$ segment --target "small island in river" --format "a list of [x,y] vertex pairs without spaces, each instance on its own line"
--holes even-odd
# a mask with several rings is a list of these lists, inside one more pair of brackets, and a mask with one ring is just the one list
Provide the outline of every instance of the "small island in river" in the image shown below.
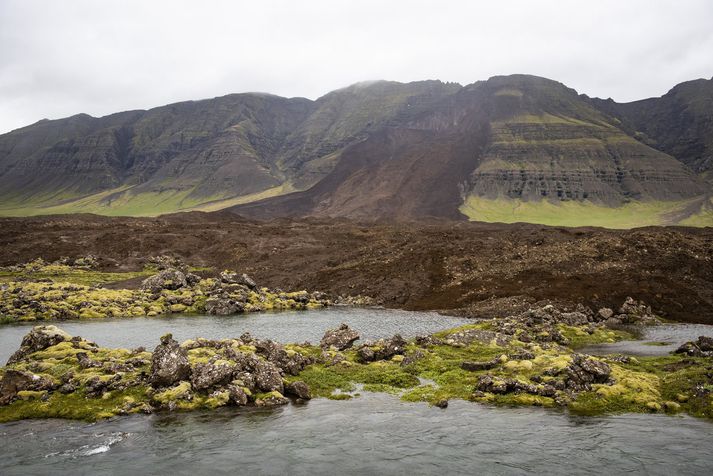
[[[61,418],[95,420],[127,414],[250,406],[272,406],[304,402],[312,398],[347,400],[358,397],[361,392],[387,392],[409,402],[425,402],[444,409],[452,398],[496,405],[519,405],[566,408],[570,412],[593,415],[624,412],[685,413],[704,418],[713,418],[713,339],[703,337],[683,345],[672,355],[653,357],[619,355],[593,356],[576,351],[585,345],[635,339],[635,330],[661,322],[647,305],[629,297],[617,311],[605,308],[595,311],[581,304],[570,310],[542,303],[520,312],[406,340],[400,336],[361,343],[359,331],[345,324],[326,331],[320,343],[280,343],[246,334],[228,339],[213,340],[198,338],[178,343],[171,334],[164,335],[154,349],[109,349],[63,331],[60,325],[39,325],[31,329],[0,373],[0,422],[32,418]],[[1,305],[8,321],[30,316],[34,320],[93,319],[123,315],[146,316],[175,312],[197,312],[230,315],[240,312],[280,309],[306,309],[339,303],[368,304],[363,298],[329,299],[320,292],[286,292],[258,287],[247,275],[226,271],[213,278],[204,278],[173,265],[147,272],[138,290],[107,289],[40,278],[36,275],[53,271],[44,262],[32,272],[25,265],[15,269],[15,280],[1,284]],[[55,271],[80,275],[81,262]]]

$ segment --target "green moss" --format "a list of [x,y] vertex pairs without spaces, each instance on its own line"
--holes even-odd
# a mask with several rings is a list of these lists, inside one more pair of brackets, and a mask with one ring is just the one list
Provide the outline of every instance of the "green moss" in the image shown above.
[[[617,207],[609,207],[586,201],[564,201],[556,203],[547,200],[527,201],[501,198],[493,199],[469,195],[459,210],[472,221],[509,223],[524,222],[558,226],[596,226],[625,229],[653,225],[672,225],[670,217],[679,215],[686,216],[683,212],[692,202],[691,200],[666,202],[662,201],[633,202]],[[701,213],[683,220],[687,226],[713,226],[713,212]]]
[[353,396],[349,394],[343,393],[339,393],[335,394],[331,394],[327,396],[328,399],[333,400],[349,400],[353,398]]
[[300,373],[298,377],[288,378],[288,381],[302,380],[309,386],[313,396],[329,397],[337,390],[345,392],[354,391],[356,383],[371,385],[371,389],[388,387],[402,389],[418,385],[418,378],[407,372],[395,363],[389,362],[376,362],[364,365],[351,363],[344,363],[332,366],[327,366],[320,364],[312,365]]
[[[139,386],[119,392],[112,392],[108,398],[88,398],[81,392],[68,394],[52,393],[46,401],[40,399],[18,400],[8,405],[0,407],[0,422],[5,422],[24,419],[37,418],[61,418],[90,421],[94,421],[116,415],[123,412],[128,399],[133,402],[143,402],[147,400],[145,390]],[[139,406],[129,408],[128,412],[139,411]]]
[[596,327],[592,334],[588,333],[585,329],[581,327],[558,324],[558,328],[564,337],[568,339],[570,347],[574,349],[594,344],[609,343],[617,342],[623,340],[635,340],[635,335],[621,330],[614,330],[603,327]]

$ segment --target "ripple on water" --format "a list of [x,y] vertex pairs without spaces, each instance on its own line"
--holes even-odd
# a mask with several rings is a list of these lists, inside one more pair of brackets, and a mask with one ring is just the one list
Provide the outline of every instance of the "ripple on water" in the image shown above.
[[[406,404],[389,395],[364,393],[361,397],[342,402],[319,399],[304,405],[292,405],[275,409],[225,409],[214,412],[127,417],[88,425],[57,421],[29,421],[0,425],[6,443],[0,450],[0,474],[67,474],[109,472],[116,474],[202,474],[208,471],[215,474],[255,473],[262,474],[475,474],[523,474],[527,473],[584,474],[592,472],[666,474],[711,474],[713,450],[709,442],[713,434],[713,423],[682,416],[648,415],[625,415],[593,418],[571,416],[563,411],[528,408],[497,408],[454,400],[445,411],[422,404]],[[42,454],[68,452],[61,457],[43,458]],[[109,450],[86,457],[93,450],[108,446]],[[33,431],[32,439],[18,437]]]

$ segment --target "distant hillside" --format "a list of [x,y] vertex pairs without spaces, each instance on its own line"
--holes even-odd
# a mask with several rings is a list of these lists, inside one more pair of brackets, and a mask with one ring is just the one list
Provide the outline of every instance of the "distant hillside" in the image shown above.
[[585,97],[559,83],[535,76],[513,75],[467,85],[427,81],[404,84],[384,81],[361,83],[329,93],[315,101],[258,94],[237,94],[208,100],[179,103],[144,111],[131,111],[98,118],[82,115],[54,121],[46,120],[0,136],[0,216],[87,212],[109,215],[154,215],[177,211],[226,209],[252,217],[308,216],[411,220],[427,217],[622,227],[652,224],[713,225],[713,206],[705,173],[710,170],[712,138],[709,80],[681,84],[662,98],[622,104]]

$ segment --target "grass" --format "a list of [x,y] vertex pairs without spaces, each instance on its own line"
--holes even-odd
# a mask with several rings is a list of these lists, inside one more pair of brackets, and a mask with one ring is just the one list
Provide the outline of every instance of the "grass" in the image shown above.
[[130,187],[122,187],[84,197],[72,199],[64,203],[51,205],[58,202],[44,200],[0,205],[0,216],[26,216],[81,213],[91,213],[108,216],[153,216],[182,211],[214,211],[295,191],[289,183],[285,184],[256,193],[235,197],[227,197],[223,195],[200,197],[191,196],[193,189],[179,190],[174,189],[158,192],[133,192]]
[[[491,199],[470,195],[459,210],[472,221],[509,223],[524,222],[555,226],[598,226],[607,228],[624,229],[645,226],[675,224],[666,222],[666,216],[684,208],[690,201],[671,201],[634,202],[618,207],[608,207],[585,201],[566,201],[555,203],[545,200],[528,202],[503,198]],[[713,212],[693,216],[681,223],[691,226],[713,226]]]
[[69,283],[89,286],[112,283],[145,276],[147,277],[155,273],[151,271],[125,272],[116,273],[77,269],[66,266],[46,266],[42,271],[29,273],[25,273],[14,271],[0,270],[0,282],[6,282],[15,281],[19,278],[26,278],[34,280],[45,279],[50,279],[55,282],[60,283]]

